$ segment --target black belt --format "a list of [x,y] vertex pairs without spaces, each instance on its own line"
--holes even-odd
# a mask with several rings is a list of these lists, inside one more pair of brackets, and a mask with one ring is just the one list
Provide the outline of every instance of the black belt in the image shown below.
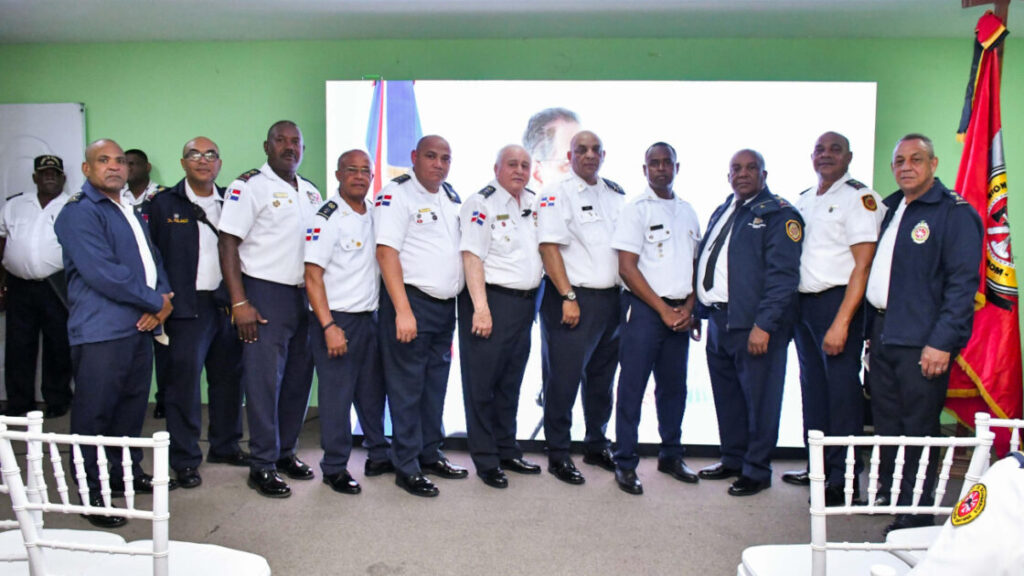
[[510,288],[493,284],[486,284],[486,288],[490,290],[507,295],[527,299],[531,299],[535,298],[538,289],[523,290]]
[[674,308],[682,306],[685,303],[686,299],[672,299],[663,297],[661,300],[670,306]]
[[821,292],[805,293],[801,292],[800,296],[819,298],[831,292],[839,290],[845,291],[848,286],[842,285],[844,286],[836,286],[820,291]]
[[621,291],[621,287],[615,286],[608,288],[595,288],[577,287],[573,286],[572,289],[575,292],[590,293],[599,294],[613,292],[617,293]]
[[430,295],[410,284],[404,284],[408,296],[409,295],[414,295],[420,298],[433,302],[441,304],[448,304],[454,302],[455,298],[443,299],[437,298]]

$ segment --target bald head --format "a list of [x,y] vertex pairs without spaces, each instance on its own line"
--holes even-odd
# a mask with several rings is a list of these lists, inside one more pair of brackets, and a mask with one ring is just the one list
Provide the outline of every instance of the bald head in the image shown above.
[[598,173],[605,157],[605,152],[600,138],[594,132],[583,130],[572,137],[569,158],[573,171],[581,178],[589,184],[593,185],[597,183]]
[[351,165],[352,163],[361,160],[369,166],[370,160],[368,153],[359,149],[352,149],[341,154],[338,159],[337,165],[338,169],[342,169],[346,165]]
[[338,159],[335,175],[339,185],[339,193],[342,199],[358,212],[362,214],[364,200],[371,187],[374,175],[370,157],[366,152],[358,149],[352,149],[341,154]]
[[89,183],[99,191],[115,201],[119,201],[120,192],[125,185],[127,177],[127,161],[124,151],[115,141],[108,139],[99,139],[88,145],[85,151],[86,160],[82,165],[82,171]]
[[219,174],[222,164],[219,153],[219,148],[211,139],[199,136],[188,141],[183,147],[181,165],[185,172],[188,183],[195,193],[204,196],[213,193],[215,180]]
[[511,144],[500,149],[494,168],[496,179],[500,185],[514,197],[519,198],[520,194],[530,180],[531,158],[529,152],[522,146]]
[[447,177],[450,169],[451,159],[451,150],[448,142],[439,135],[429,135],[421,138],[412,154],[413,171],[418,181],[430,192],[435,193],[439,191],[441,185]]

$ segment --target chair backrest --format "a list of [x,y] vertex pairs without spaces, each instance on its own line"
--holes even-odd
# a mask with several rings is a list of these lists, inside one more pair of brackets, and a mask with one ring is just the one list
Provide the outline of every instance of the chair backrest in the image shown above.
[[992,428],[1008,428],[1010,433],[1009,444],[1009,452],[1020,451],[1021,447],[1021,429],[1024,429],[1024,420],[1020,419],[1008,419],[992,418],[989,413],[981,412],[976,412],[975,417],[976,434],[981,435],[990,432]]
[[[954,460],[954,451],[971,451],[971,457],[961,493],[980,479],[988,464],[993,437],[991,432],[965,438],[897,437],[871,436],[825,437],[821,431],[813,430],[808,433],[809,453],[812,574],[826,574],[826,550],[878,550],[893,551],[918,549],[918,546],[881,542],[873,543],[827,542],[826,520],[829,516],[863,514],[951,514],[953,504],[942,506]],[[824,449],[829,446],[846,447],[845,470],[845,501],[843,506],[825,507]],[[854,505],[852,499],[857,448],[871,448],[867,505]],[[882,446],[896,447],[895,465],[891,485],[890,505],[880,506],[875,504],[878,491]],[[898,505],[901,481],[904,476],[905,452],[908,447],[922,447],[917,471],[905,471],[915,475],[912,503],[908,505]],[[923,494],[927,467],[930,460],[941,458],[936,478],[934,505],[928,506],[918,505]]]
[[[21,429],[33,432],[41,432],[43,428],[43,421],[44,417],[42,411],[32,411],[22,417],[6,416],[0,416],[0,423],[11,429]],[[15,552],[4,550],[0,552],[0,563],[9,562],[26,561],[26,556],[23,550]],[[19,524],[16,520],[0,520],[0,530],[10,530],[19,528]],[[39,452],[39,443],[34,443],[27,446],[26,458],[34,458]],[[27,498],[34,499],[39,494],[33,482],[27,482],[26,486]],[[9,489],[0,473],[0,494],[9,494]],[[42,514],[34,514],[34,520],[38,529],[42,529]],[[0,471],[4,467],[0,465]]]
[[[153,556],[153,575],[166,576],[168,568],[167,555],[169,540],[168,483],[169,479],[168,462],[169,434],[163,431],[155,433],[152,438],[115,438],[10,430],[0,421],[0,465],[24,542],[32,575],[47,575],[45,550],[50,549],[132,555]],[[75,542],[64,542],[44,538],[34,518],[45,513],[82,514],[115,516],[152,521],[152,549],[132,548],[125,546],[98,546]],[[135,498],[130,448],[151,450],[153,461],[153,493],[151,507],[146,510]],[[106,451],[108,447],[121,448],[125,506],[120,508],[112,503],[110,481]],[[103,502],[101,506],[91,506],[82,447],[95,447]],[[26,481],[22,477],[13,446],[15,442],[38,446],[38,457],[26,458]],[[68,474],[76,480],[82,504],[73,504],[71,500],[72,491],[67,482]],[[27,488],[29,482],[37,488],[36,496],[30,498]],[[58,501],[50,501],[49,476]],[[45,460],[49,460],[50,471],[47,475]],[[62,451],[71,454],[67,459],[61,457]]]

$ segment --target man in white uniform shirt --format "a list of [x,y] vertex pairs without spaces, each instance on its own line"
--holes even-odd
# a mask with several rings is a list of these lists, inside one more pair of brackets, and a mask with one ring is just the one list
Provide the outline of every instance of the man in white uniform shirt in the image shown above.
[[[863,397],[860,376],[864,317],[863,298],[880,226],[885,210],[877,193],[851,177],[848,171],[852,156],[847,138],[835,132],[826,132],[817,139],[811,157],[819,184],[802,192],[796,204],[805,222],[805,236],[801,255],[799,293],[799,314],[794,336],[800,367],[804,433],[815,428],[832,437],[863,434]],[[839,505],[844,501],[845,450],[835,447],[826,449],[826,504]],[[809,485],[806,469],[784,473],[781,479],[790,484]],[[859,496],[859,484],[854,484],[854,498]]]
[[619,272],[627,288],[621,299],[626,318],[621,329],[620,366],[616,407],[616,479],[620,488],[630,494],[643,494],[642,485],[636,473],[638,462],[638,430],[644,393],[653,370],[656,384],[655,399],[661,440],[657,468],[683,482],[696,483],[699,477],[683,461],[681,426],[685,409],[688,351],[695,299],[693,292],[693,260],[700,233],[700,224],[692,206],[674,193],[672,186],[679,167],[674,147],[659,141],[647,149],[643,171],[649,184],[644,194],[624,206],[611,244],[618,252]]
[[35,381],[39,334],[43,333],[42,394],[47,405],[45,416],[49,418],[61,416],[67,412],[71,402],[71,359],[67,331],[68,309],[61,248],[54,231],[54,222],[68,199],[62,192],[66,180],[62,161],[58,156],[44,155],[34,159],[33,181],[37,187],[36,194],[20,193],[8,198],[0,213],[0,255],[3,261],[0,280],[7,307],[5,354],[5,377],[8,403],[6,411],[8,415],[20,415],[35,409]]
[[262,495],[277,498],[290,496],[290,487],[278,476],[278,470],[293,479],[308,480],[314,477],[313,471],[296,457],[295,453],[309,398],[313,368],[308,342],[308,305],[304,285],[304,238],[309,233],[306,225],[323,200],[314,184],[296,173],[304,150],[302,134],[292,121],[279,121],[271,126],[264,144],[268,162],[259,169],[248,171],[229,185],[220,222],[219,246],[222,271],[239,337],[243,342],[243,389],[245,393],[250,435],[250,472],[248,484]]
[[450,168],[451,150],[446,140],[436,135],[422,137],[412,155],[412,172],[396,178],[375,198],[376,252],[385,290],[381,291],[380,314],[380,345],[393,430],[392,458],[396,471],[396,484],[413,495],[431,497],[440,493],[424,472],[447,478],[466,478],[468,470],[450,463],[441,450],[444,436],[442,417],[451,359],[451,348],[455,324],[455,298],[464,286],[462,261],[459,249],[459,197],[445,181]]
[[242,435],[241,344],[231,323],[228,296],[223,284],[218,249],[218,230],[225,190],[215,182],[221,167],[219,147],[207,137],[197,137],[185,143],[180,161],[186,175],[180,182],[153,198],[145,208],[153,241],[163,256],[176,305],[165,327],[170,340],[166,352],[171,360],[164,366],[157,362],[158,381],[165,370],[167,430],[171,433],[170,463],[182,488],[195,488],[203,482],[198,470],[204,458],[199,445],[202,430],[201,387],[202,374],[205,366],[209,400],[208,462],[248,466],[248,455],[238,446]]
[[568,156],[573,172],[566,179],[546,187],[537,204],[540,250],[546,274],[546,283],[540,309],[544,376],[544,430],[549,460],[549,471],[562,481],[576,485],[586,481],[569,456],[572,408],[582,384],[584,417],[586,426],[584,462],[615,471],[615,464],[605,432],[612,410],[612,384],[618,360],[620,314],[618,260],[611,241],[624,200],[624,192],[619,185],[598,175],[605,153],[600,138],[592,132],[582,131],[574,135]]
[[469,447],[478,475],[489,487],[506,488],[508,481],[504,471],[531,474],[540,473],[541,467],[525,459],[516,439],[520,387],[528,359],[536,293],[541,279],[542,264],[537,247],[535,218],[532,208],[535,194],[526,187],[530,177],[531,158],[524,147],[509,144],[500,150],[494,168],[496,179],[464,203],[461,213],[461,245],[467,288],[459,298],[459,342]]
[[354,400],[368,451],[366,475],[376,475],[391,467],[383,427],[385,393],[378,349],[377,318],[380,276],[375,256],[372,201],[366,196],[374,178],[369,156],[361,150],[349,150],[339,157],[335,175],[339,183],[338,189],[318,211],[305,238],[305,279],[311,310],[309,329],[311,348],[318,376],[318,403],[320,410],[323,482],[339,493],[358,494],[362,489],[347,471],[352,446],[351,409]]

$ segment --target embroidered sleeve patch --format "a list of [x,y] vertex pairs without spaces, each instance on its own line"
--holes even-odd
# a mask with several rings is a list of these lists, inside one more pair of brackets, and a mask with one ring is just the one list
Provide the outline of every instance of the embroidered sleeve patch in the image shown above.
[[548,196],[542,197],[538,207],[542,208],[556,205],[555,204],[555,196],[551,195],[553,196]]
[[305,240],[308,242],[313,242],[318,241],[320,236],[321,228],[307,228],[306,233]]
[[791,219],[786,222],[785,227],[787,236],[794,242],[799,242],[802,238],[802,226],[797,220]]
[[239,201],[241,194],[241,189],[231,188],[228,193],[228,199],[232,201]]
[[877,204],[874,198],[871,194],[866,194],[861,197],[862,203],[865,209],[873,212],[877,210]]
[[485,223],[487,217],[485,213],[478,211],[473,211],[471,219],[471,223],[476,223],[482,227]]
[[985,507],[987,499],[987,490],[984,484],[978,483],[973,485],[964,497],[956,506],[951,517],[951,522],[953,526],[957,527],[968,524],[980,516]]
[[379,194],[375,200],[375,206],[390,206],[392,198],[392,194]]

